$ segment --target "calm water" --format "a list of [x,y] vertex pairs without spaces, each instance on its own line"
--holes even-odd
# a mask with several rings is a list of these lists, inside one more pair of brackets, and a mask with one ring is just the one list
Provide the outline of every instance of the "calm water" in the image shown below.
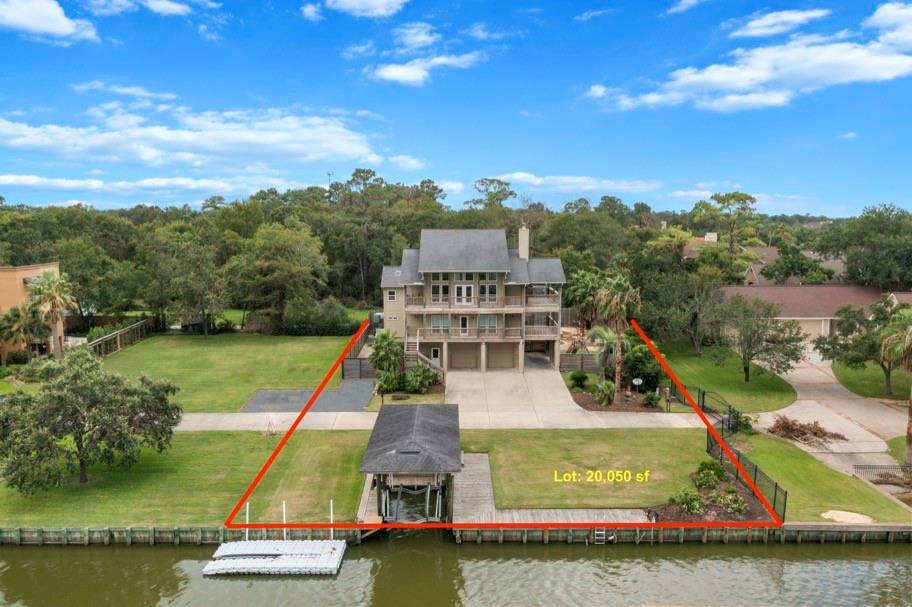
[[908,545],[747,546],[705,545],[586,547],[579,545],[454,545],[447,536],[416,532],[382,538],[349,549],[341,571],[336,578],[251,578],[203,579],[200,571],[215,547],[0,547],[0,605],[38,607],[215,605],[221,607],[265,605],[372,605],[391,607],[465,605],[469,606],[538,605],[728,605],[889,606],[912,605],[912,548]]

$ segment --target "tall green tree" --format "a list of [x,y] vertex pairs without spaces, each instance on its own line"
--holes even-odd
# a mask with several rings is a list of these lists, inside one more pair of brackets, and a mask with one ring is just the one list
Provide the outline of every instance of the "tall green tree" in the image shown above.
[[736,234],[739,228],[749,219],[753,216],[756,199],[751,195],[741,192],[734,192],[713,194],[710,199],[717,205],[726,234],[726,244],[729,256],[733,258],[736,250]]
[[43,370],[44,381],[37,395],[20,395],[0,409],[0,461],[2,465],[2,477],[8,485],[26,494],[61,485],[72,473],[78,473],[79,483],[88,483],[90,466],[97,463],[130,467],[138,461],[142,446],[149,446],[160,452],[170,445],[173,432],[181,417],[181,409],[170,401],[177,389],[172,385],[143,378],[135,381],[104,371],[100,360],[87,348],[74,349],[65,359],[52,362]]
[[[905,308],[895,312],[887,326],[883,330],[881,336],[882,357],[898,362],[907,371],[912,373],[912,309]],[[907,419],[905,465],[912,467],[912,394],[907,411],[908,415]]]
[[778,258],[772,263],[762,269],[761,274],[768,279],[772,280],[777,284],[785,284],[788,280],[795,278],[799,284],[823,284],[833,277],[833,270],[823,267],[821,261],[807,256],[796,246],[788,244],[783,244],[778,247]]
[[30,298],[46,311],[51,330],[52,346],[52,352],[55,358],[63,357],[62,338],[60,331],[60,326],[63,322],[66,311],[74,308],[76,304],[72,294],[72,288],[67,278],[50,271],[44,271],[41,275],[29,281],[27,289]]
[[615,334],[614,365],[615,403],[619,398],[622,375],[622,353],[624,335],[629,326],[629,320],[637,315],[641,305],[639,289],[634,288],[627,277],[623,275],[616,275],[608,278],[604,287],[599,290],[596,296],[597,318]]
[[223,312],[227,298],[222,278],[215,263],[215,248],[202,243],[192,234],[187,234],[178,240],[176,253],[177,265],[172,285],[177,311],[182,317],[198,321],[201,325],[204,337],[208,337],[209,329],[214,323],[214,319]]
[[817,336],[814,343],[815,347],[824,359],[834,361],[854,369],[862,369],[872,363],[882,370],[885,395],[893,395],[892,372],[901,366],[901,361],[893,356],[891,350],[882,348],[884,330],[891,321],[898,307],[885,295],[867,310],[861,307],[843,306],[837,312],[834,332],[830,335]]
[[[804,341],[806,337],[797,321],[778,319],[779,309],[777,305],[754,298],[749,299],[737,294],[725,304],[722,310],[727,344],[739,358],[744,381],[749,383],[751,374],[751,364],[756,363],[772,373],[785,373],[804,357]],[[730,353],[727,347],[722,347],[715,350],[720,362]]]
[[[27,360],[31,360],[31,345],[35,342],[47,340],[51,333],[51,329],[46,320],[46,316],[39,305],[33,301],[27,301],[12,308],[4,315],[0,328],[5,342],[9,344],[24,344]],[[2,364],[5,364],[5,356]]]

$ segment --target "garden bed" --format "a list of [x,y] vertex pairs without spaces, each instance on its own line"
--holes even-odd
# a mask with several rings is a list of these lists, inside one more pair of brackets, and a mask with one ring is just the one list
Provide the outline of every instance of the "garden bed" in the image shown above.
[[615,412],[634,412],[655,413],[664,412],[664,402],[656,406],[650,406],[643,403],[645,394],[632,394],[630,400],[625,400],[623,397],[620,402],[612,404],[608,406],[604,406],[599,403],[594,395],[588,392],[571,390],[570,393],[575,403],[582,408],[590,411]]
[[[770,516],[760,501],[749,488],[739,481],[732,475],[727,473],[728,479],[720,483],[715,489],[707,488],[695,488],[705,506],[705,512],[701,514],[691,514],[685,511],[682,505],[669,503],[652,509],[658,516],[658,522],[669,521],[703,522],[726,521],[758,521],[771,520]],[[727,510],[720,504],[713,500],[713,494],[720,495],[726,495],[730,493],[739,496],[743,501],[745,506],[743,512],[731,512]],[[691,474],[692,479],[696,476]]]

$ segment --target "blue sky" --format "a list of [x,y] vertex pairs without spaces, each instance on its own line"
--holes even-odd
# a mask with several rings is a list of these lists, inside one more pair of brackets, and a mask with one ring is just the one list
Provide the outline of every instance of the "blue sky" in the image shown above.
[[502,175],[523,195],[558,206],[568,199],[614,194],[629,202],[644,201],[659,209],[684,209],[714,191],[740,189],[756,194],[763,212],[850,215],[868,204],[888,202],[912,209],[912,120],[912,2],[683,0],[571,2],[452,0],[316,0],[305,2],[216,2],[209,0],[0,0],[0,193],[10,203],[71,204],[78,200],[102,208],[141,203],[196,204],[214,193],[236,199],[263,187],[289,188],[346,178],[354,167],[372,167],[388,180],[411,183],[431,177],[448,191],[447,202],[456,206],[472,195],[473,180]]

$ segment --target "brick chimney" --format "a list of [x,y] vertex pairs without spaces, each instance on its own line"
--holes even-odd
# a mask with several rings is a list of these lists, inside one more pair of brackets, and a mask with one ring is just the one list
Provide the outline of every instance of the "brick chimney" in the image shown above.
[[518,254],[519,258],[528,261],[530,254],[530,231],[524,224],[519,228],[518,235]]

